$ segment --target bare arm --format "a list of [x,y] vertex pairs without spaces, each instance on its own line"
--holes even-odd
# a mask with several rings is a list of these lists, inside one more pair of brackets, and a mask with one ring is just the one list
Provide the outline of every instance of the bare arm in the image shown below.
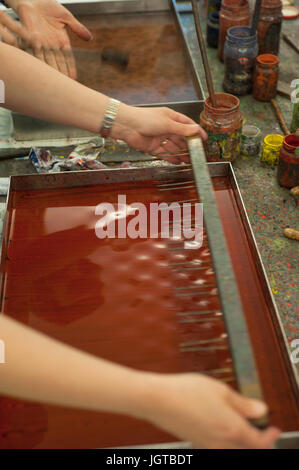
[[[0,78],[4,81],[6,92],[5,107],[35,117],[84,129],[93,132],[99,132],[105,111],[109,102],[108,97],[84,86],[66,76],[26,53],[13,47],[0,43]],[[193,135],[197,133],[206,138],[205,132],[188,117],[167,108],[138,108],[121,103],[115,123],[113,127],[111,137],[124,140],[132,147],[148,152],[160,153],[165,151],[169,153],[175,153],[179,150],[186,148],[185,136]],[[161,147],[161,142],[166,140],[170,143]]]
[[266,410],[265,404],[244,398],[220,382],[197,374],[157,374],[137,371],[105,361],[65,345],[36,332],[2,315],[0,315],[0,338],[5,342],[6,364],[0,364],[0,393],[24,399],[66,406],[126,414],[149,421],[183,440],[188,441],[199,447],[222,448],[240,447],[259,448],[269,447],[279,436],[279,431],[273,428],[262,432],[255,429],[248,424],[246,419],[263,415]]
[[[142,402],[142,396],[145,392],[143,381],[144,374],[111,363],[70,347],[32,330],[13,320],[1,314],[0,319],[0,337],[5,345],[5,364],[0,364],[0,393],[20,398],[59,405],[66,405],[73,407],[133,414],[136,402]],[[122,390],[121,395],[118,390]]]

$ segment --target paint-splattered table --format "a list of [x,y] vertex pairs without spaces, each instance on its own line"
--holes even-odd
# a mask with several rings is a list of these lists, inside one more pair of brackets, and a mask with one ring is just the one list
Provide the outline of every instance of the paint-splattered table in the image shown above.
[[[276,168],[261,164],[260,156],[252,157],[240,156],[233,166],[254,232],[280,314],[291,349],[291,342],[295,339],[299,339],[299,303],[298,299],[299,281],[298,271],[299,263],[299,243],[285,238],[283,232],[283,228],[290,227],[299,229],[299,218],[298,207],[287,189],[280,187],[276,180]],[[269,134],[283,134],[277,121],[270,103],[262,103],[255,100],[249,95],[241,98],[241,110],[247,123],[255,125],[261,129],[263,137]],[[289,85],[293,79],[299,79],[299,55],[281,39],[280,58],[280,79]],[[208,48],[208,53],[216,92],[222,90],[222,84],[224,73],[224,65],[218,60],[216,49]],[[197,56],[196,48],[197,44],[191,15],[183,15],[184,29],[190,43],[195,61]],[[292,103],[286,98],[278,96],[277,102],[289,126],[291,121],[292,113]],[[283,31],[299,38],[299,18],[295,20],[283,21]],[[205,93],[207,92],[201,60],[197,60]],[[205,23],[206,13],[202,11],[203,26]]]

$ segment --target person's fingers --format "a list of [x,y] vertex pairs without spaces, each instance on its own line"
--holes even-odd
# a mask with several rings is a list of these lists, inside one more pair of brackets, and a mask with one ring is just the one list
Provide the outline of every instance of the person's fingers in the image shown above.
[[75,80],[77,79],[77,72],[75,60],[72,50],[71,46],[68,44],[64,46],[63,45],[62,52],[64,56],[66,65],[67,65],[68,73],[69,77]]
[[29,43],[29,45],[32,49],[34,56],[40,60],[44,62],[46,62],[45,56],[44,55],[44,51],[42,45],[42,40],[39,33],[35,32],[32,35],[31,40]]
[[66,61],[66,59],[63,53],[60,49],[58,49],[54,51],[56,63],[57,63],[58,69],[60,72],[67,76],[69,75],[68,67]]
[[26,29],[17,21],[12,18],[7,14],[3,12],[0,11],[0,21],[1,25],[5,27],[11,32],[15,34],[26,42],[30,41],[30,36]]
[[82,39],[88,41],[92,39],[92,35],[90,31],[72,15],[71,16],[70,20],[67,21],[67,24],[72,31],[78,36]]
[[4,27],[1,24],[0,27],[0,37],[4,43],[16,47],[18,47],[18,41],[16,36],[15,36],[11,33]]
[[36,47],[34,48],[33,49],[33,53],[36,58],[46,63],[46,59],[44,55],[44,51],[42,47]]
[[188,151],[188,147],[187,143],[186,138],[178,135],[171,135],[171,140],[178,146],[181,151]]
[[53,50],[48,47],[44,47],[43,50],[44,55],[46,63],[57,70],[59,70],[59,67],[56,61],[56,58],[54,50]]
[[165,154],[175,154],[179,152],[180,150],[180,148],[170,137],[166,136],[161,136],[161,143],[159,147],[160,150],[161,148],[161,152]]
[[175,134],[187,137],[187,136],[200,135],[200,137],[204,140],[206,140],[207,136],[205,132],[199,125],[195,124],[186,124],[180,123],[174,120],[169,120],[168,126],[168,132],[171,134]]
[[[207,135],[205,131],[197,124],[190,118],[182,113],[176,112],[168,108],[167,107],[167,111],[169,118],[178,123],[193,126],[197,125],[198,127],[198,132],[203,140],[207,140]],[[193,135],[189,133],[185,133],[181,135],[188,136]],[[181,129],[183,129],[182,126]]]
[[268,409],[267,405],[263,402],[245,397],[238,393],[233,390],[229,390],[229,392],[227,396],[227,400],[230,405],[243,416],[247,418],[260,418],[267,415]]
[[252,426],[244,421],[243,425],[238,428],[238,433],[237,442],[242,448],[263,449],[267,449],[273,446],[276,440],[279,438],[280,432],[277,428],[271,427],[264,431],[260,431],[256,429]]
[[174,164],[189,163],[189,157],[187,156],[165,156],[161,155],[160,158],[168,162],[169,163]]
[[167,113],[170,119],[174,120],[183,124],[196,124],[196,122],[189,117],[181,113],[175,111],[169,108],[165,108],[167,109]]
[[299,139],[299,129],[297,129],[295,133],[295,134]]
[[185,138],[180,136],[174,135],[171,136],[171,140],[177,147],[177,151],[175,152],[175,156],[167,155],[166,156],[163,152],[159,154],[159,157],[168,162],[173,164],[188,163],[190,162],[187,145]]

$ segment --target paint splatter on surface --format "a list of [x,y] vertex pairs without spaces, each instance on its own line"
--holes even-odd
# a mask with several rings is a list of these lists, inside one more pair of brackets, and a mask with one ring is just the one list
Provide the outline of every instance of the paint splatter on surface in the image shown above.
[[[271,288],[289,344],[295,339],[299,339],[299,310],[298,301],[299,279],[298,269],[299,265],[299,243],[284,237],[282,229],[290,227],[299,229],[299,207],[287,189],[280,187],[276,179],[277,167],[270,167],[260,162],[260,156],[250,157],[241,155],[233,165],[236,176],[266,271]],[[251,95],[240,97],[241,111],[247,124],[254,125],[261,129],[262,135],[262,141],[267,134],[283,134],[270,104],[256,101]],[[293,79],[299,78],[298,54],[281,39],[280,54],[280,80],[290,84]],[[198,49],[193,20],[190,15],[184,15],[182,19],[184,23],[184,30],[190,42],[193,55],[196,62],[206,96],[208,96],[203,67],[201,60],[198,56]],[[216,93],[222,91],[222,84],[224,73],[224,66],[217,58],[217,49],[207,48],[208,55],[212,71],[214,85]],[[289,126],[292,118],[292,103],[284,97],[277,96],[276,100]],[[283,31],[299,35],[299,19],[283,23]],[[201,11],[203,28],[205,28],[205,12]],[[297,368],[299,373],[299,364]]]

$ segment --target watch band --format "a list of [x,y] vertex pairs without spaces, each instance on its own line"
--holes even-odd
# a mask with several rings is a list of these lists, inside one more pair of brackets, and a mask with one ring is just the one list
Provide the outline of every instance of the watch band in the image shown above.
[[112,128],[116,118],[120,104],[120,101],[119,101],[115,99],[110,99],[110,101],[108,107],[105,112],[105,113],[101,127],[100,132],[101,137],[105,138],[109,137]]

